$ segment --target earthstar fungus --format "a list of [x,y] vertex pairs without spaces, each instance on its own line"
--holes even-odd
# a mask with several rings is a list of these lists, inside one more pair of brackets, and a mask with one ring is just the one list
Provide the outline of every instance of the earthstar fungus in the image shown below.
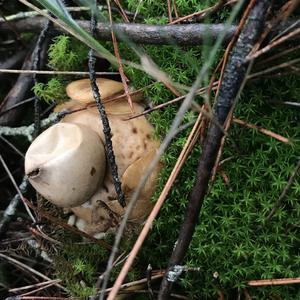
[[[97,108],[93,105],[94,101],[89,80],[83,79],[71,83],[66,87],[67,94],[72,100],[56,107],[56,112],[66,108],[70,110],[81,110],[67,115],[57,124],[53,125],[36,138],[26,153],[25,162],[25,171],[31,183],[38,192],[52,203],[65,208],[70,208],[75,216],[69,221],[80,229],[97,237],[102,233],[115,228],[126,210],[119,204],[112,180],[111,172],[106,160],[105,149],[105,142],[102,125]],[[144,116],[136,119],[126,120],[132,113],[126,97],[122,95],[124,93],[122,83],[107,79],[98,78],[97,83],[110,124],[112,136],[112,142],[119,174],[127,204],[130,199],[142,176],[146,171],[152,160],[159,146],[159,141],[153,137],[153,128]],[[160,166],[157,166],[149,178],[141,193],[136,205],[129,219],[131,223],[141,223],[150,212],[152,208],[151,197],[155,189],[157,177]],[[137,93],[133,98],[133,108],[135,112],[142,112],[144,108],[141,94]],[[119,100],[115,101],[111,98],[115,97]]]

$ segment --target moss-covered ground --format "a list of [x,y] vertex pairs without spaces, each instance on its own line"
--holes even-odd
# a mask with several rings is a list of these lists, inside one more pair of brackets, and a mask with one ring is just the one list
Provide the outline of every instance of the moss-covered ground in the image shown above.
[[[266,219],[284,188],[299,158],[300,148],[300,117],[299,109],[274,103],[284,101],[297,101],[300,93],[300,79],[294,75],[263,79],[247,83],[234,112],[235,117],[282,135],[290,139],[292,143],[287,144],[254,130],[232,123],[221,158],[229,160],[222,165],[222,169],[230,180],[227,184],[219,173],[211,190],[205,201],[193,239],[185,259],[185,264],[192,267],[200,267],[201,271],[182,274],[175,288],[196,299],[217,299],[217,289],[222,289],[229,300],[246,286],[247,280],[292,277],[299,277],[300,261],[300,220],[300,180],[296,178],[282,205],[277,210],[272,219],[267,223]],[[152,265],[153,269],[166,268],[168,261],[182,222],[189,193],[192,187],[201,147],[198,143],[182,169],[144,245],[128,278],[133,280],[144,276],[148,263]],[[73,295],[85,296],[90,294],[100,272],[104,270],[107,253],[98,246],[77,244],[73,242],[67,243],[55,260],[56,264],[55,269]],[[191,85],[204,60],[209,47],[179,47],[175,46],[144,46],[145,51],[174,81],[186,85]],[[123,3],[123,7],[134,11],[139,4],[139,13],[146,17],[144,23],[167,23],[167,6],[165,1],[149,0],[130,0]],[[157,198],[167,179],[187,138],[190,127],[175,138],[163,157],[164,167],[161,172],[157,192],[152,201]],[[84,56],[80,56],[76,60],[62,43],[63,37],[56,39],[50,51],[50,64],[60,70],[79,68],[78,61],[84,62]],[[253,299],[269,299],[273,296],[279,296],[283,299],[300,299],[300,292],[298,285],[290,286],[247,288]],[[179,105],[171,105],[148,116],[155,128],[157,135],[162,137],[166,134],[177,111]],[[160,83],[155,83],[144,91],[146,97],[155,105],[173,99],[174,95]],[[184,15],[203,9],[215,1],[176,0],[179,15]],[[127,67],[125,72],[134,88],[141,88],[153,83],[152,79],[144,73]],[[34,88],[40,92],[41,98],[47,99],[46,89],[61,93],[61,86],[50,83]],[[137,60],[128,45],[119,43],[121,57],[125,59]],[[222,22],[227,15],[226,10],[218,13],[214,20]],[[192,121],[197,116],[193,111],[186,114],[184,122]],[[123,242],[122,249],[129,250],[135,238]],[[215,272],[219,274],[219,285],[212,279]],[[204,99],[197,97],[196,101],[201,105]],[[87,287],[83,290],[80,280],[84,281]],[[112,44],[107,42],[106,46],[113,51]],[[81,47],[79,53],[87,53]],[[54,55],[59,48],[61,52]]]

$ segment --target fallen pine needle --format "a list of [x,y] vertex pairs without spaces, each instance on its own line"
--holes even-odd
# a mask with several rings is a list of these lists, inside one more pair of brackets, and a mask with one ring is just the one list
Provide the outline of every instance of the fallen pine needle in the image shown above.
[[288,278],[274,279],[256,280],[252,280],[247,282],[247,285],[250,286],[260,286],[277,285],[283,285],[300,283],[300,277],[295,277],[297,278]]
[[242,120],[235,118],[233,118],[233,122],[244,126],[249,128],[254,129],[264,134],[274,138],[284,143],[291,144],[292,144],[290,140],[289,139],[271,131],[260,127],[253,124],[248,123]]

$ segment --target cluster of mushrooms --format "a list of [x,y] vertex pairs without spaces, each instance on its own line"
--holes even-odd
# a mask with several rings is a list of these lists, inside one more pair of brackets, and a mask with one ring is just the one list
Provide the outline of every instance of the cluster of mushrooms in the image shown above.
[[[26,154],[25,161],[25,172],[32,186],[45,198],[57,206],[71,210],[74,215],[69,219],[69,223],[76,226],[81,230],[96,237],[100,237],[106,232],[113,231],[119,223],[126,209],[119,204],[106,154],[104,133],[98,110],[95,106],[95,102],[89,80],[84,79],[70,83],[66,89],[67,94],[71,100],[56,107],[56,111],[67,109],[74,112],[65,116],[60,122],[48,128],[33,141]],[[119,175],[127,204],[128,204],[134,191],[138,184],[140,179],[149,166],[159,146],[159,141],[153,137],[153,128],[144,116],[130,120],[125,120],[132,115],[132,111],[124,95],[123,84],[119,82],[98,77],[97,84],[110,123],[113,148]],[[157,166],[146,183],[128,220],[134,224],[143,222],[152,209],[151,197],[155,189],[159,166]],[[144,108],[143,97],[138,93],[132,97],[133,103],[133,109],[135,113],[142,112]],[[109,101],[113,98],[119,100]]]

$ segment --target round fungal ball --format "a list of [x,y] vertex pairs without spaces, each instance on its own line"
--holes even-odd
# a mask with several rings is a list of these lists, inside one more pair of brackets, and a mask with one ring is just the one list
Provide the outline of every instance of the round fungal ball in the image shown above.
[[83,125],[68,123],[59,123],[52,126],[46,130],[33,141],[26,154],[25,159],[25,172],[30,182],[37,191],[44,197],[51,202],[61,207],[74,207],[80,205],[89,200],[99,186],[103,182],[106,166],[106,158],[103,144],[100,138],[94,131]]

